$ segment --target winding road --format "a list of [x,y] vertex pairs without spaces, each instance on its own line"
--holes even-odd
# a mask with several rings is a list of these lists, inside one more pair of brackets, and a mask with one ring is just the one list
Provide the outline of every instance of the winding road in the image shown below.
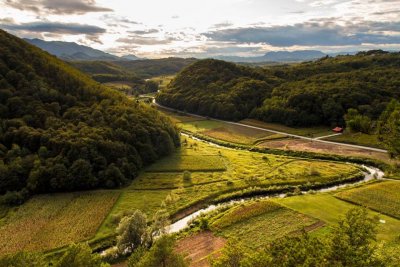
[[[376,152],[387,153],[387,150],[376,148],[364,146],[350,144],[330,141],[322,140],[322,138],[330,137],[331,136],[326,136],[314,138],[297,135],[265,128],[235,122],[227,121],[198,115],[192,113],[184,112],[184,113],[191,116],[225,123],[259,130],[287,136],[310,141],[341,146],[344,146],[358,149],[362,149]],[[182,111],[164,106],[159,104],[153,98],[153,105],[154,105],[163,109],[169,110],[175,112],[183,112]]]

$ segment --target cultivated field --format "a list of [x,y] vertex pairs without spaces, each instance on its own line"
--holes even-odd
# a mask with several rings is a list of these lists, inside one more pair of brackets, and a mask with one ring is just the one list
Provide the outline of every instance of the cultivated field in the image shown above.
[[217,256],[219,251],[222,249],[226,242],[225,238],[215,236],[212,232],[208,231],[203,232],[188,236],[179,240],[176,246],[176,251],[181,254],[186,256],[186,258],[190,260],[190,267],[209,267],[209,256],[213,257]]
[[258,139],[264,139],[270,136],[275,135],[273,133],[241,126],[237,125],[234,125],[218,121],[210,120],[204,120],[200,121],[192,121],[179,123],[178,126],[185,130],[196,133],[199,133],[210,137],[228,142],[234,143],[251,145],[255,143]]
[[275,140],[264,142],[258,144],[259,147],[279,149],[287,150],[312,152],[326,154],[333,154],[345,156],[351,156],[369,158],[377,159],[391,163],[394,161],[390,158],[387,153],[379,152],[372,151],[359,148],[356,148],[334,144],[330,144],[313,141],[306,140],[302,139],[288,139],[286,140]]
[[11,253],[15,253],[22,250],[27,251],[42,251],[64,246],[71,243],[89,239],[94,236],[104,219],[107,215],[119,196],[119,192],[109,191],[95,191],[91,192],[70,193],[51,195],[40,195],[34,197],[21,206],[9,211],[7,215],[0,221],[0,255]]
[[[235,150],[211,145],[188,138],[182,137],[182,146],[176,154],[152,165],[136,178],[128,188],[124,188],[121,196],[102,228],[100,232],[104,234],[112,231],[113,223],[113,217],[120,215],[125,211],[139,209],[145,212],[150,217],[159,209],[163,203],[168,211],[174,218],[178,218],[197,209],[219,197],[234,192],[240,194],[250,188],[264,188],[303,184],[324,183],[339,180],[357,174],[360,170],[355,166],[348,164],[302,159],[244,151]],[[195,166],[189,171],[190,177],[185,179],[184,172],[188,170],[191,166]]]
[[270,242],[278,238],[291,234],[298,233],[302,228],[313,230],[324,225],[316,219],[292,210],[270,201],[263,200],[259,201],[250,202],[233,207],[221,214],[218,214],[216,219],[211,223],[211,228],[219,234],[227,238],[235,238],[251,248],[255,249],[266,245]]
[[378,136],[374,134],[355,133],[347,132],[347,131],[341,135],[331,137],[324,139],[330,141],[347,143],[352,144],[374,147],[378,148],[385,149],[385,147],[382,142],[378,140]]
[[332,134],[332,132],[330,128],[325,126],[311,127],[304,127],[296,128],[274,123],[269,123],[251,119],[246,119],[239,122],[241,123],[262,128],[264,128],[287,133],[297,135],[308,137],[317,137],[324,136]]
[[352,189],[343,191],[336,194],[335,196],[341,199],[364,206],[393,217],[400,219],[400,182],[394,181],[387,181],[365,186],[359,187]]
[[147,172],[169,172],[192,171],[225,171],[226,167],[223,161],[222,156],[218,155],[208,155],[204,154],[200,155],[192,155],[194,154],[186,155],[179,152],[161,160],[160,161],[146,169]]

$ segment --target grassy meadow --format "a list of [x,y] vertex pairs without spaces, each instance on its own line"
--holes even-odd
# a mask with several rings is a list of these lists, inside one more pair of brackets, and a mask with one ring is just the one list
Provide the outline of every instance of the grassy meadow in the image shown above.
[[[347,211],[357,206],[348,202],[340,200],[329,193],[321,193],[317,194],[310,194],[284,198],[280,199],[275,199],[272,201],[304,214],[323,221],[328,224],[328,228],[324,228],[314,233],[316,234],[324,234],[324,232],[329,231],[329,228],[335,225],[343,218]],[[374,211],[370,211],[370,216],[377,216],[377,219],[384,220],[385,223],[379,223],[377,230],[378,230],[377,237],[379,241],[396,241],[398,237],[398,233],[400,232],[400,220],[378,213]]]

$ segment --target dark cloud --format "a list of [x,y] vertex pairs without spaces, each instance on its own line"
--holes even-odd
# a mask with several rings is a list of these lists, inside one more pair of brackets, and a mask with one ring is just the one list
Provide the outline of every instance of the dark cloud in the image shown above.
[[150,29],[146,30],[142,30],[128,31],[128,33],[130,33],[138,35],[144,35],[157,33],[160,31],[157,29]]
[[276,46],[286,47],[295,45],[304,46],[331,46],[354,45],[360,45],[364,43],[383,44],[400,44],[400,36],[383,34],[384,31],[395,31],[400,33],[400,22],[366,22],[358,24],[347,23],[345,26],[340,26],[331,20],[325,19],[326,20],[312,21],[289,26],[253,27],[217,30],[203,34],[210,39],[216,41],[243,43],[264,43]]
[[93,36],[102,34],[106,32],[106,30],[97,26],[87,25],[84,24],[68,23],[44,22],[31,22],[33,23],[11,24],[0,24],[2,28],[13,31],[17,31],[42,33],[65,34],[75,35],[82,34],[89,35]]
[[109,12],[114,10],[109,8],[101,7],[97,6],[95,0],[5,0],[5,4],[13,8],[21,10],[26,10],[41,14],[43,12],[57,14],[83,14],[91,12]]
[[377,15],[379,16],[383,15],[396,14],[396,15],[400,14],[400,9],[396,10],[393,10],[383,11],[370,13],[373,15]]

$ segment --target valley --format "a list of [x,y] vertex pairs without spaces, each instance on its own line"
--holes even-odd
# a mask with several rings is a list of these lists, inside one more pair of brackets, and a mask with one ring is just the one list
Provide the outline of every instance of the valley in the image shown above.
[[[34,266],[81,267],[85,266],[172,267],[200,266],[209,267],[292,266],[395,266],[400,248],[400,169],[398,78],[399,54],[378,50],[287,65],[247,66],[211,59],[177,58],[128,60],[125,56],[111,60],[63,61],[4,31],[0,30],[0,231],[0,266]],[[79,46],[94,55],[109,58],[109,54]]]

